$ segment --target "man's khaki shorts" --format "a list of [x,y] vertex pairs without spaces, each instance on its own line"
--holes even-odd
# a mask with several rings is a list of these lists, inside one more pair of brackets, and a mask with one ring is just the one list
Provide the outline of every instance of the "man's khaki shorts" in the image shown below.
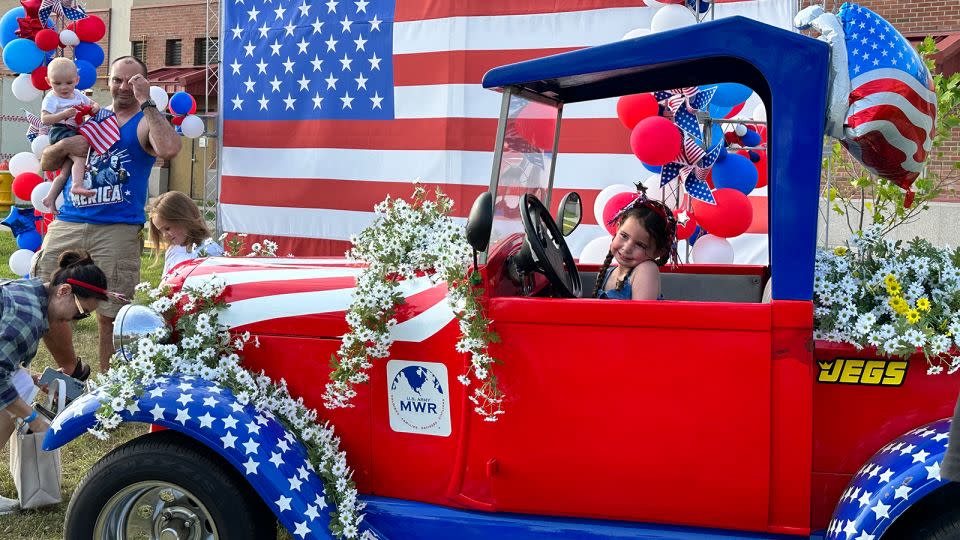
[[[88,252],[96,264],[106,275],[108,282],[108,290],[122,294],[131,300],[134,295],[134,290],[140,279],[141,248],[140,225],[124,224],[113,224],[105,225],[65,222],[56,219],[50,226],[44,238],[40,256],[31,274],[46,282],[57,269],[59,256],[64,251],[72,249],[84,250]],[[112,298],[107,302],[102,302],[96,312],[107,317],[115,318],[119,310],[124,304]]]

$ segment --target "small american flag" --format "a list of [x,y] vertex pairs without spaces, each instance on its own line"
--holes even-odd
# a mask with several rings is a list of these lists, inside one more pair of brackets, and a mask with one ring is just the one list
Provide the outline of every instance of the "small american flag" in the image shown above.
[[885,20],[866,8],[845,3],[837,15],[844,27],[851,84],[850,105],[847,113],[844,146],[873,173],[889,180],[907,190],[921,172],[931,147],[935,126],[937,101],[931,77],[922,60],[908,41]]
[[42,124],[40,118],[36,115],[28,111],[24,110],[26,120],[29,125],[26,134],[27,139],[31,142],[39,135],[48,133],[49,128]]
[[98,113],[89,119],[80,126],[78,131],[88,142],[93,149],[99,154],[104,154],[120,137],[119,125],[115,114],[111,111],[102,108]]

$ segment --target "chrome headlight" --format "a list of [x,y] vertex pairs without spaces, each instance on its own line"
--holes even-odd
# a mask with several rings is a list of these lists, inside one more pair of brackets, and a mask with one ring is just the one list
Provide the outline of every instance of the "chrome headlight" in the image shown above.
[[113,325],[113,342],[115,349],[121,352],[124,356],[128,356],[131,346],[141,338],[149,335],[162,328],[168,328],[168,324],[162,316],[148,307],[141,305],[128,304],[122,307],[118,313]]

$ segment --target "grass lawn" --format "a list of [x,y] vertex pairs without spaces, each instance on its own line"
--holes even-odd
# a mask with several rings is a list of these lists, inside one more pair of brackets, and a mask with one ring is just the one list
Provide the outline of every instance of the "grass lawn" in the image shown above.
[[[148,426],[144,424],[124,424],[106,441],[100,441],[89,435],[83,435],[61,448],[63,503],[41,509],[21,511],[17,514],[0,517],[0,539],[49,540],[62,539],[66,507],[73,492],[88,470],[102,457],[114,448],[147,432]],[[91,317],[75,323],[74,342],[77,353],[90,363],[94,375],[98,371],[97,340],[97,328],[95,319]],[[7,263],[10,254],[18,248],[8,229],[0,227],[0,279],[10,279],[18,277],[12,274]],[[142,257],[141,281],[148,281],[156,285],[159,281],[162,270],[162,260],[154,266],[151,252],[147,251]],[[41,344],[31,366],[32,371],[41,372],[48,366],[57,367],[47,349]],[[16,498],[16,490],[8,467],[0,467],[0,495]],[[278,539],[287,540],[293,538],[278,524]]]

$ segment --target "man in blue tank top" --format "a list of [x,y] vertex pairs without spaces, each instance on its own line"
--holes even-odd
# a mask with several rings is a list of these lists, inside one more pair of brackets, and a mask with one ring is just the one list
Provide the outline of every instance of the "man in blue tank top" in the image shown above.
[[[120,139],[103,155],[90,152],[87,175],[94,195],[88,197],[73,195],[66,199],[57,218],[48,229],[34,275],[46,280],[56,267],[59,254],[66,249],[85,249],[106,274],[110,290],[132,298],[140,276],[141,230],[146,219],[144,210],[148,192],[149,175],[157,157],[172,159],[180,151],[181,139],[150,97],[146,66],[135,57],[125,56],[112,61],[108,83],[113,100],[112,107],[120,126]],[[56,325],[52,324],[43,341],[65,373],[85,378],[90,369],[77,360],[72,343],[72,330],[68,322]],[[101,371],[107,370],[113,350],[111,339],[114,319],[123,302],[113,299],[98,307],[99,357]],[[56,170],[68,155],[86,155],[85,141],[80,141],[79,148],[71,146],[72,138],[50,146],[43,152],[41,163],[43,170]],[[69,179],[63,191],[68,194],[72,182],[80,179]]]

